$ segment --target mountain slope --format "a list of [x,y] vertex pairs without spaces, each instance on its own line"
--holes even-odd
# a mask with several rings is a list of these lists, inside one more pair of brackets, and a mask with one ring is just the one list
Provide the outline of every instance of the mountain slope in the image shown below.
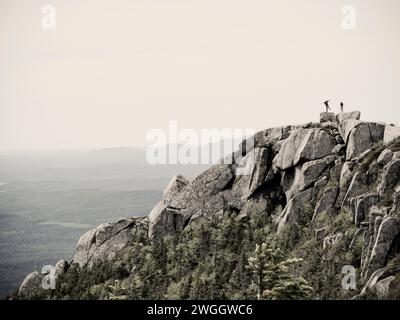
[[359,112],[337,114],[323,113],[318,123],[267,129],[244,141],[228,163],[221,161],[191,181],[179,175],[171,180],[161,200],[147,217],[124,219],[100,226],[83,235],[78,242],[76,253],[72,262],[59,262],[55,270],[56,290],[42,290],[39,285],[43,276],[37,273],[30,274],[20,288],[17,298],[66,298],[123,299],[127,298],[224,299],[245,299],[264,298],[269,299],[318,298],[326,299],[349,298],[400,298],[400,187],[400,128],[379,123],[361,121]]

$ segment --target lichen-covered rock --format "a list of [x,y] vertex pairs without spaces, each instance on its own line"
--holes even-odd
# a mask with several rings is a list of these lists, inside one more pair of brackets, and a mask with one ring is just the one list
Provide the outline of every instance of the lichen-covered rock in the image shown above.
[[350,133],[347,140],[348,141],[347,146],[346,159],[350,160],[360,155],[367,150],[372,148],[375,144],[383,140],[383,138],[385,127],[383,124],[375,123],[370,123],[364,122],[357,125]]
[[273,162],[280,170],[285,170],[303,162],[319,159],[330,155],[336,143],[334,138],[324,131],[318,128],[312,129],[295,129],[288,138],[283,142],[279,152],[274,159]]
[[164,203],[170,203],[173,198],[186,186],[191,182],[186,178],[181,175],[176,175],[178,176],[173,177],[166,188],[163,193],[163,199],[162,199]]
[[148,224],[148,217],[143,218],[133,218],[121,219],[111,223],[105,223],[94,229],[93,229],[82,235],[78,242],[73,260],[74,262],[79,264],[81,267],[86,266],[90,267],[99,262],[109,260],[114,258],[115,254],[122,249],[134,239],[135,232],[141,230],[147,232]]

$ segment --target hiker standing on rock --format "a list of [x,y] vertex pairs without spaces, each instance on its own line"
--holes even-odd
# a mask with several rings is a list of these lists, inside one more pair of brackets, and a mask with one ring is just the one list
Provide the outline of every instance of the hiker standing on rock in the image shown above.
[[342,101],[340,104],[340,108],[341,112],[344,112],[344,105]]
[[329,101],[331,100],[328,100],[324,102],[326,108],[326,112],[329,112],[330,110]]

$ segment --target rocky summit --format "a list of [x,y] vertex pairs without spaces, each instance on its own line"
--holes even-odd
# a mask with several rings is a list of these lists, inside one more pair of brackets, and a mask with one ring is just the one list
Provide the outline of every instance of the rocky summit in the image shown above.
[[[39,287],[45,275],[35,272],[27,276],[15,298],[68,298],[119,299],[164,298],[247,299],[258,298],[297,299],[400,299],[400,128],[382,123],[361,121],[359,111],[344,113],[322,113],[318,122],[267,129],[242,142],[232,164],[217,163],[191,181],[180,175],[174,177],[165,190],[162,198],[147,217],[124,219],[102,225],[82,235],[78,242],[73,260],[69,262],[61,261],[55,266],[56,289],[47,291]],[[294,283],[291,290],[272,285],[284,270],[266,282],[251,271],[268,256],[276,258],[277,251],[282,265],[288,259],[299,261],[285,277]],[[354,270],[354,277],[347,278],[343,270]],[[251,168],[245,175],[239,168]]]

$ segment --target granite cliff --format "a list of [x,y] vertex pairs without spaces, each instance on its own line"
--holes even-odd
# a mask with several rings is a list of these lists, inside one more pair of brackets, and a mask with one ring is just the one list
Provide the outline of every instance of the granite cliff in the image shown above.
[[[55,273],[56,281],[62,282],[69,269],[89,270],[108,262],[123,261],[119,254],[128,247],[132,256],[145,246],[154,250],[165,245],[163,240],[184,233],[195,225],[227,215],[240,225],[256,217],[265,217],[266,234],[279,240],[282,246],[286,247],[289,256],[294,252],[306,262],[315,258],[307,249],[306,242],[321,256],[318,264],[333,265],[331,275],[341,280],[341,266],[352,264],[357,272],[357,286],[349,293],[333,296],[324,294],[323,284],[313,298],[398,299],[400,296],[400,127],[376,122],[367,122],[360,120],[360,111],[346,113],[322,113],[318,122],[267,129],[242,142],[231,163],[226,164],[222,161],[214,165],[191,181],[182,176],[175,176],[166,188],[163,197],[147,217],[124,219],[102,225],[82,235],[78,242],[73,262],[61,261],[57,263]],[[32,298],[44,276],[36,272],[27,276],[19,290],[18,298]],[[315,266],[303,266],[299,272],[305,279],[326,274]],[[138,257],[134,263],[128,263],[127,272],[121,279],[131,277],[137,269],[144,270]],[[294,228],[303,232],[290,246],[287,240],[297,234]],[[250,168],[247,174],[239,174],[239,168]],[[236,269],[240,257],[231,258]],[[342,261],[336,261],[334,257],[349,257]],[[170,286],[165,292],[171,292],[172,282],[168,282]],[[342,290],[338,281],[338,291]],[[139,293],[136,298],[143,298]]]

